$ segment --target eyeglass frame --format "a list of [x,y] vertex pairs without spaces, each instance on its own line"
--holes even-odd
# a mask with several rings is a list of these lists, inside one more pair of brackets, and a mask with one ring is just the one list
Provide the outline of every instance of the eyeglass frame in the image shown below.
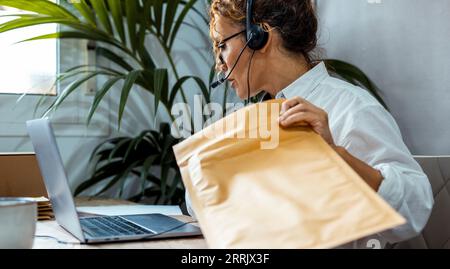
[[[234,38],[246,32],[246,30],[243,30],[239,32],[231,35],[231,36],[228,37],[219,42],[217,46],[218,49],[222,49],[225,44],[225,43]],[[222,54],[220,51],[218,58],[220,62],[220,64],[225,64],[225,61],[223,59]]]

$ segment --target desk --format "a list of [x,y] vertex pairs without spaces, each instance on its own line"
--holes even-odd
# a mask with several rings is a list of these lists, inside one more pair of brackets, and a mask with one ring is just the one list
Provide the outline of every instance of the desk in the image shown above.
[[[38,221],[36,228],[36,235],[43,236],[50,236],[55,238],[35,237],[33,248],[38,249],[202,249],[207,248],[206,242],[201,236],[193,237],[170,239],[159,239],[143,241],[110,243],[100,244],[82,244],[74,237],[60,226],[54,221]],[[128,204],[131,202],[112,200],[98,200],[78,199],[77,197],[76,202],[77,206],[92,206]],[[188,222],[192,221],[192,218],[188,216],[172,216],[181,221]],[[66,243],[58,243],[57,240],[61,241]]]

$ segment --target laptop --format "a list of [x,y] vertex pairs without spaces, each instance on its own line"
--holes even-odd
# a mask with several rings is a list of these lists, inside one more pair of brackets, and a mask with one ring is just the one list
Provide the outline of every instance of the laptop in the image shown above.
[[111,216],[80,217],[77,212],[71,191],[70,191],[66,174],[57,144],[54,135],[52,127],[48,119],[44,118],[35,120],[27,121],[26,125],[35,151],[39,166],[53,209],[57,223],[83,243],[97,243],[117,241],[128,241],[193,236],[201,235],[201,231],[198,227],[161,214],[129,215]]

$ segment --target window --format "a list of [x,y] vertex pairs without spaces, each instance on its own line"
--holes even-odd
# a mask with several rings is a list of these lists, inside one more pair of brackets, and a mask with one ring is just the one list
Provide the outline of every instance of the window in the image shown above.
[[[53,24],[37,26],[23,28],[19,30],[13,30],[5,33],[1,33],[0,44],[0,93],[17,94],[56,94],[56,87],[53,86],[58,69],[58,65],[57,40],[53,39],[27,42],[15,44],[16,42],[40,35],[53,33],[57,30],[57,26]],[[22,13],[24,13],[16,10],[4,7],[0,8],[0,24],[14,19],[17,17],[1,17],[1,16]]]

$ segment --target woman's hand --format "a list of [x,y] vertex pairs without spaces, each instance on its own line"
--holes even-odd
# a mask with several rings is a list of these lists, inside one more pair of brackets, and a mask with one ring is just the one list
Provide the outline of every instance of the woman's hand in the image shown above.
[[307,126],[311,126],[313,130],[323,138],[328,144],[334,148],[336,147],[334,143],[330,129],[328,123],[328,114],[323,110],[315,106],[304,99],[299,97],[295,97],[282,103],[282,106],[279,119],[279,122],[282,127]]
[[334,143],[328,123],[328,116],[325,111],[313,105],[307,101],[299,97],[295,97],[284,102],[283,101],[279,121],[280,125],[284,127],[303,126],[311,126],[315,132],[319,134],[365,181],[373,190],[378,191],[380,185],[383,179],[381,172],[373,168],[364,162],[351,155],[345,148],[336,146]]

